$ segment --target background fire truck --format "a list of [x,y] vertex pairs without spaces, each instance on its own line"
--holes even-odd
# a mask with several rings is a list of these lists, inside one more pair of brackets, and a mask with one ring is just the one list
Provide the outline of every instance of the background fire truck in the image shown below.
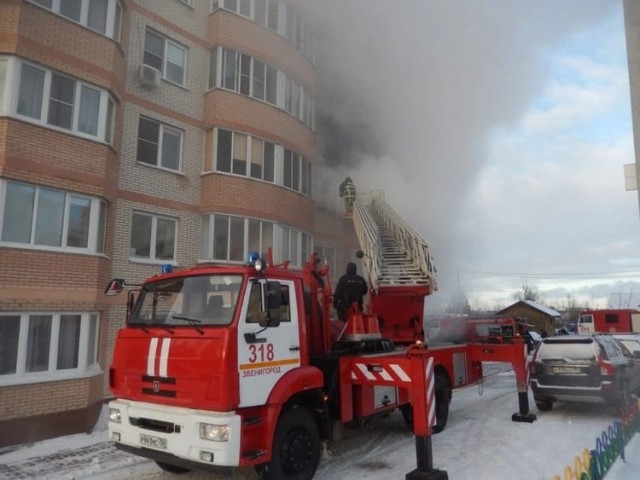
[[[218,471],[242,467],[255,468],[264,479],[312,479],[324,449],[334,441],[340,426],[358,427],[371,418],[399,409],[416,436],[417,467],[406,478],[447,479],[447,474],[432,467],[431,434],[445,428],[453,389],[483,380],[482,361],[511,362],[516,375],[519,407],[512,420],[532,422],[536,417],[528,411],[528,373],[524,344],[519,337],[507,342],[484,341],[481,335],[467,343],[424,345],[424,298],[436,289],[435,268],[426,242],[377,195],[356,201],[352,214],[371,288],[365,313],[352,304],[345,323],[330,319],[332,296],[327,267],[313,254],[301,272],[254,256],[246,266],[205,265],[152,277],[141,284],[137,296],[130,291],[127,325],[118,332],[109,376],[110,388],[116,399],[110,402],[109,432],[119,449],[153,459],[163,469],[177,474],[188,470]],[[118,293],[126,286],[123,280],[113,280],[106,290],[109,295]],[[485,331],[476,324],[473,332]]]
[[629,333],[640,332],[640,311],[635,309],[599,309],[595,310],[585,310],[581,312],[577,322],[577,334],[591,334],[596,332],[603,333]]

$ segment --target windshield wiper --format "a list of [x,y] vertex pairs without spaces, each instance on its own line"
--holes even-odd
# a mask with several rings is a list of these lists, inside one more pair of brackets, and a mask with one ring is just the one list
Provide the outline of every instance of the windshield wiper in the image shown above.
[[203,335],[204,331],[199,328],[198,328],[197,324],[202,323],[202,321],[200,320],[185,316],[177,315],[171,315],[172,320],[173,319],[180,320],[188,322],[190,326],[193,326],[197,332],[201,335]]
[[139,328],[144,332],[149,334],[149,330],[145,327],[157,327],[161,328],[165,330],[169,333],[173,335],[175,333],[174,332],[170,327],[165,324],[158,324],[152,323],[154,324],[133,323],[129,323],[128,326],[130,327]]
[[142,325],[144,324],[136,323],[129,323],[128,325],[129,327],[133,327],[140,328],[143,332],[148,334],[150,332]]

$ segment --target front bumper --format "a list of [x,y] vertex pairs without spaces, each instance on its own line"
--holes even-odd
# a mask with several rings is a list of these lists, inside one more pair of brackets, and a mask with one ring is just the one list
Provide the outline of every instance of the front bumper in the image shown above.
[[[233,412],[214,412],[117,399],[109,403],[109,407],[120,410],[120,423],[109,421],[109,435],[119,449],[145,457],[195,470],[212,470],[208,467],[235,467],[239,466],[240,450],[241,417]],[[229,425],[230,429],[229,440],[222,442],[200,439],[200,423],[219,425]]]
[[613,382],[607,381],[602,382],[601,385],[594,387],[568,386],[547,385],[541,384],[537,379],[533,378],[530,381],[530,385],[534,398],[543,399],[548,399],[560,401],[592,403],[615,403],[618,399],[618,393]]

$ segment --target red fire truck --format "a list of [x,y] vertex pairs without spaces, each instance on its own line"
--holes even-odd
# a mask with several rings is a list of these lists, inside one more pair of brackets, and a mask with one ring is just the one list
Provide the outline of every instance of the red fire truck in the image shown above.
[[588,309],[581,312],[577,324],[577,334],[591,334],[596,332],[605,333],[627,333],[640,332],[640,310],[632,309]]
[[[130,292],[127,325],[118,332],[108,381],[115,399],[109,403],[109,433],[118,448],[154,460],[163,469],[177,474],[188,470],[214,471],[253,466],[266,479],[312,479],[324,447],[333,440],[336,423],[356,427],[366,420],[399,408],[416,437],[417,468],[406,476],[410,479],[447,479],[447,473],[433,468],[430,435],[445,428],[452,390],[483,379],[482,361],[511,362],[516,374],[520,410],[511,417],[515,421],[533,422],[527,398],[528,374],[524,344],[518,337],[510,344],[470,343],[442,346],[425,346],[422,327],[425,297],[435,289],[434,271],[427,268],[422,281],[410,280],[411,272],[394,272],[392,284],[384,262],[376,266],[372,249],[363,255],[371,278],[366,314],[353,303],[344,323],[331,319],[332,292],[327,270],[314,253],[301,271],[253,256],[246,265],[204,265],[154,276],[139,285],[139,293]],[[112,280],[105,293],[116,294],[127,286],[123,280]],[[354,216],[365,215],[372,206],[356,203]]]

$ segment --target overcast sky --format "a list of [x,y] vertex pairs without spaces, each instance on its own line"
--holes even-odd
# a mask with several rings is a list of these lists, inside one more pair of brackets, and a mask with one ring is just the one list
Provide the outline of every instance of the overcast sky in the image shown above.
[[473,305],[489,309],[510,304],[516,291],[524,285],[538,289],[547,305],[562,307],[568,293],[581,303],[604,307],[609,303],[636,306],[640,303],[640,282],[640,219],[636,192],[625,192],[623,164],[634,162],[622,0],[447,0],[405,0],[394,2],[379,0],[327,0],[308,4],[319,36],[319,102],[320,160],[327,168],[315,190],[319,200],[338,206],[337,185],[350,174],[359,190],[383,189],[391,206],[414,225],[430,244],[438,266],[440,290],[432,299],[443,303],[460,286]]

